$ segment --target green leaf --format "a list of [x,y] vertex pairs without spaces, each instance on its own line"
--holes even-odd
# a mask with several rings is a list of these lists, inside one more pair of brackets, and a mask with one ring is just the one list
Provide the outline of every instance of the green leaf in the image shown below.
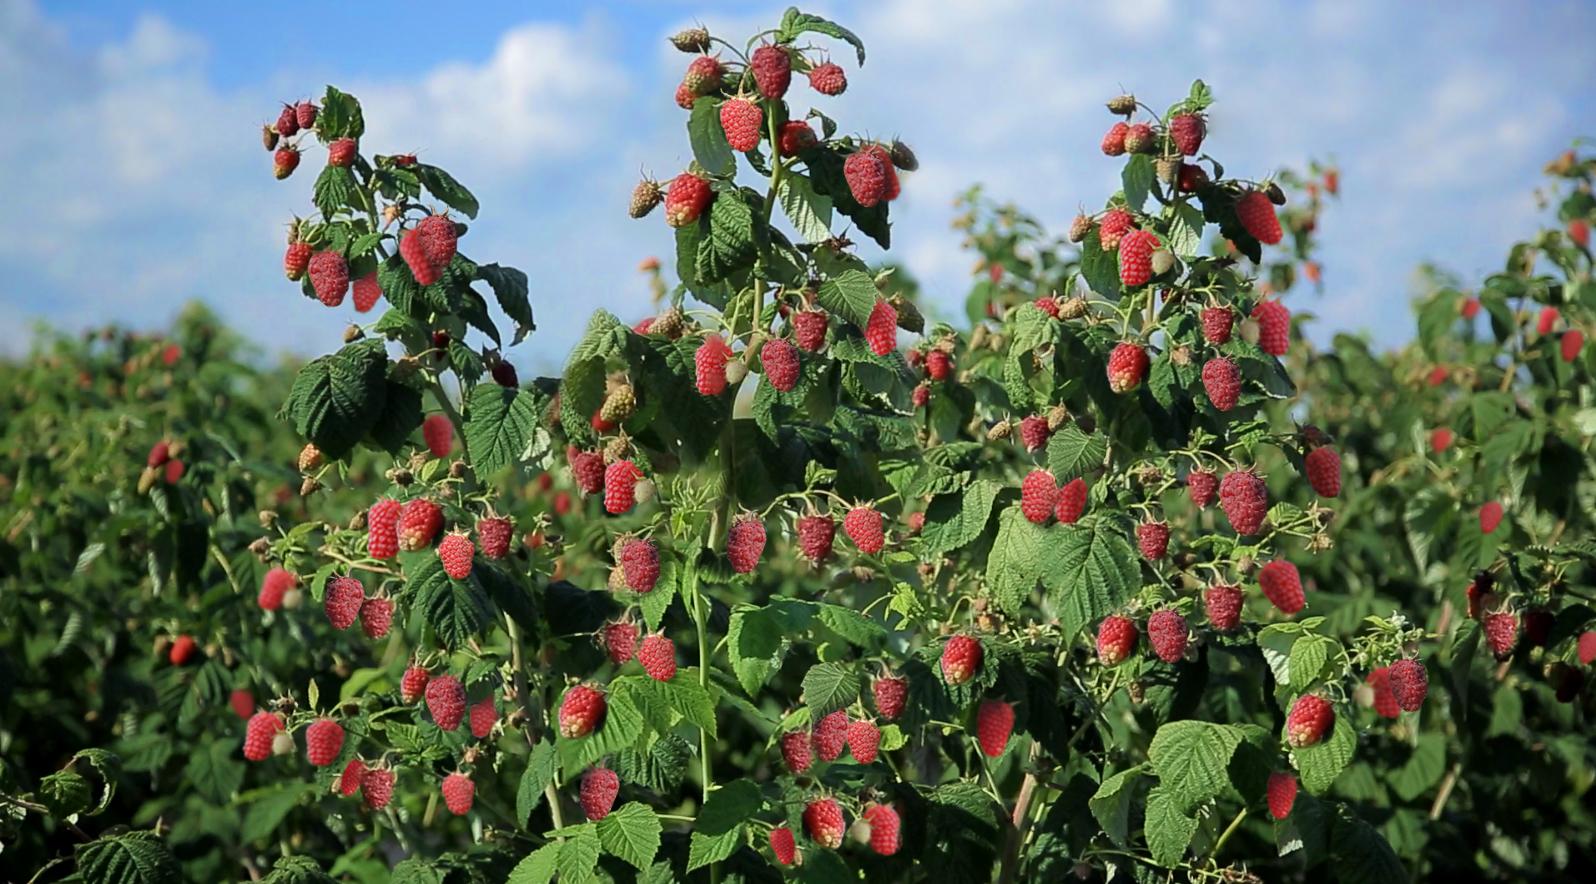
[[692,836],[688,872],[726,858],[744,843],[744,822],[755,817],[763,809],[763,801],[758,786],[751,781],[739,779],[726,784],[712,792],[698,816]]
[[474,219],[479,211],[479,204],[474,196],[448,173],[439,167],[421,163],[417,163],[410,167],[425,188],[440,201],[470,218]]
[[1428,733],[1420,736],[1407,759],[1400,767],[1391,772],[1388,780],[1393,791],[1405,802],[1415,801],[1439,782],[1446,769],[1446,737],[1436,733]]
[[711,175],[726,176],[735,173],[735,155],[728,143],[719,118],[719,98],[705,95],[696,99],[687,124],[689,140],[693,155],[698,165]]
[[263,880],[263,884],[333,884],[333,879],[323,871],[314,859],[304,856],[285,856],[276,860],[273,864],[271,873]]
[[728,627],[727,640],[728,653],[740,686],[751,697],[756,697],[773,672],[780,667],[789,646],[789,639],[770,609],[750,606],[742,606],[733,611]]
[[1059,526],[1051,529],[1053,546],[1043,569],[1042,578],[1060,615],[1064,634],[1070,637],[1124,604],[1141,586],[1139,562],[1126,534],[1110,517],[1088,515],[1072,526]]
[[1140,154],[1132,156],[1125,164],[1122,173],[1122,184],[1127,208],[1134,212],[1141,211],[1156,177],[1153,160],[1150,156]]
[[1197,828],[1197,820],[1183,813],[1179,803],[1163,784],[1152,788],[1147,797],[1144,829],[1149,851],[1154,862],[1166,868],[1173,868],[1179,865]]
[[1335,857],[1335,877],[1344,884],[1405,884],[1409,879],[1405,868],[1386,840],[1368,823],[1351,815],[1351,810],[1343,808],[1332,822],[1329,854]]
[[515,324],[515,331],[510,342],[511,347],[519,343],[536,328],[528,296],[529,290],[528,277],[522,270],[501,266],[495,263],[477,266],[477,278],[486,281],[492,289],[501,309]]
[[659,848],[662,828],[659,818],[652,809],[638,802],[629,802],[614,810],[597,823],[598,837],[605,851],[621,859],[641,871],[648,867]]
[[1107,455],[1107,441],[1103,435],[1086,433],[1072,421],[1052,435],[1047,444],[1047,465],[1058,484],[1062,485],[1102,467]]
[[446,873],[428,861],[413,857],[404,860],[394,866],[389,884],[444,884]]
[[500,386],[495,383],[480,383],[471,390],[463,417],[465,442],[478,475],[487,475],[516,464],[527,453],[539,424],[534,393]]
[[816,191],[807,175],[789,174],[781,179],[778,196],[784,213],[791,222],[800,239],[807,242],[816,243],[829,239],[833,208],[832,198]]
[[550,842],[522,859],[512,870],[506,880],[506,884],[549,884],[555,874],[558,855],[561,847],[561,842]]
[[269,838],[279,827],[287,816],[298,804],[307,791],[307,785],[300,783],[271,788],[253,798],[244,817],[239,838],[245,842],[254,842]]
[[868,273],[856,270],[846,270],[822,282],[817,291],[816,300],[823,308],[862,329],[866,326],[879,296],[874,280]]
[[534,746],[528,758],[527,765],[519,781],[516,794],[516,821],[521,826],[527,825],[531,815],[544,798],[544,791],[555,775],[558,760],[554,745],[545,741]]
[[1168,238],[1168,246],[1177,257],[1188,260],[1197,256],[1200,248],[1204,221],[1201,211],[1190,203],[1178,203],[1174,207]]
[[1357,741],[1355,729],[1344,710],[1338,710],[1332,732],[1317,744],[1291,750],[1293,760],[1299,771],[1302,786],[1314,795],[1324,794],[1354,756]]
[[328,84],[322,100],[316,123],[316,132],[321,141],[328,143],[341,137],[358,138],[365,134],[363,114],[359,101],[353,96]]
[[406,384],[389,379],[386,383],[386,392],[383,398],[383,409],[372,426],[368,440],[377,447],[395,455],[408,444],[411,436],[422,423],[422,398],[420,392]]
[[699,266],[700,276],[706,280],[723,279],[752,265],[757,251],[756,217],[742,191],[720,192],[709,208],[709,237],[700,245]]
[[997,483],[987,480],[977,480],[961,492],[936,496],[927,508],[921,538],[927,557],[937,556],[966,545],[981,535],[988,521],[1000,488]]
[[1145,771],[1141,765],[1120,772],[1103,781],[1089,801],[1089,808],[1103,830],[1116,844],[1123,846],[1127,843],[1129,832],[1129,822],[1136,796],[1136,787]]
[[341,459],[369,432],[382,413],[387,389],[386,377],[387,357],[382,339],[371,338],[359,341],[346,346],[336,353],[317,358],[304,366],[297,375],[283,408],[284,414],[293,420],[297,432],[315,444],[328,458]]
[[242,784],[244,776],[243,765],[233,758],[237,747],[235,740],[214,740],[204,744],[190,752],[184,774],[186,784],[190,786],[200,795],[215,804],[226,804]]
[[566,831],[566,838],[561,844],[555,863],[561,884],[578,884],[592,879],[602,850],[601,842],[593,824],[589,823]]
[[1005,614],[1015,617],[1035,589],[1048,558],[1048,545],[1051,539],[1048,530],[1025,519],[1018,506],[1014,505],[1001,510],[998,530],[987,560],[986,580],[994,600]]
[[1111,301],[1118,301],[1122,293],[1119,277],[1117,250],[1112,251],[1104,250],[1101,246],[1098,230],[1093,229],[1081,243],[1081,273],[1089,288],[1102,297]]
[[76,847],[77,874],[87,884],[174,884],[183,880],[181,867],[158,836],[147,831],[132,831],[118,836],[104,838]]
[[67,769],[55,772],[43,778],[40,782],[38,798],[49,810],[50,814],[57,819],[65,819],[81,813],[91,805],[93,789],[87,779],[75,771]]
[[865,51],[862,41],[850,30],[819,16],[800,12],[794,6],[786,11],[779,32],[779,41],[789,44],[802,33],[811,32],[844,40],[855,48],[858,64],[862,66],[865,62]]
[[1290,683],[1293,689],[1300,692],[1312,685],[1319,677],[1330,657],[1331,648],[1335,644],[1333,640],[1322,636],[1308,634],[1302,636],[1292,645],[1289,660]]
[[330,165],[325,166],[315,181],[313,191],[313,203],[323,216],[329,218],[349,204],[358,185],[351,170],[347,167]]
[[412,595],[414,610],[419,612],[444,646],[451,649],[461,648],[471,639],[486,630],[494,619],[494,607],[477,574],[473,573],[464,580],[454,580],[444,572],[441,562],[436,556],[429,555],[421,558],[413,573],[408,574],[407,591]]
[[1182,812],[1190,811],[1202,803],[1219,795],[1229,784],[1228,767],[1233,754],[1243,738],[1242,732],[1234,727],[1200,721],[1189,720],[1166,723],[1157,730],[1148,751],[1148,757],[1162,784]]
[[851,704],[859,695],[859,680],[857,672],[851,667],[838,663],[819,663],[809,669],[803,680],[803,702],[810,708],[812,717],[817,718]]

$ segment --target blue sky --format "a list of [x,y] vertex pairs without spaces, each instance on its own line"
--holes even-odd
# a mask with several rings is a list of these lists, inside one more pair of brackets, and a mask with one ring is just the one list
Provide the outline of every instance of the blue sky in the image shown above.
[[[24,348],[31,318],[70,328],[111,320],[158,327],[189,299],[204,298],[270,351],[318,353],[335,347],[352,307],[331,311],[303,299],[278,270],[286,218],[306,211],[315,154],[286,185],[273,180],[257,129],[283,101],[317,94],[331,81],[366,103],[369,151],[415,150],[458,175],[485,205],[467,243],[471,254],[528,271],[540,331],[510,355],[526,372],[555,370],[593,307],[606,307],[631,320],[646,313],[646,285],[633,268],[643,256],[670,253],[670,234],[658,217],[632,222],[623,207],[640,168],[668,178],[691,158],[672,94],[686,60],[663,37],[696,19],[738,39],[779,19],[780,3],[355,3],[47,2],[0,0],[0,117],[13,122],[0,145],[12,225],[0,242],[0,300],[12,320],[0,327],[0,352]],[[1117,164],[1096,152],[1109,119],[1100,102],[1127,87],[1161,108],[1201,76],[1216,91],[1208,144],[1233,173],[1256,179],[1313,157],[1333,158],[1343,170],[1343,197],[1322,222],[1326,286],[1314,335],[1365,329],[1381,344],[1400,343],[1411,328],[1406,306],[1414,267],[1428,259],[1473,279],[1500,266],[1507,245],[1534,228],[1540,166],[1580,134],[1596,134],[1596,5],[1581,3],[1262,3],[1135,0],[1069,5],[1031,0],[882,0],[806,5],[855,29],[871,52],[863,70],[850,70],[850,91],[824,106],[845,128],[905,137],[923,160],[894,207],[895,255],[921,279],[932,311],[953,314],[969,286],[970,259],[949,227],[952,196],[975,181],[1062,231],[1080,206],[1095,207],[1116,188]]]

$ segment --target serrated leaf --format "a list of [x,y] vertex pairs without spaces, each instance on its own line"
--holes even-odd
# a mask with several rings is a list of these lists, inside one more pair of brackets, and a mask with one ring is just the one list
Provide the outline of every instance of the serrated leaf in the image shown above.
[[1207,722],[1187,720],[1167,723],[1159,728],[1149,747],[1148,757],[1162,784],[1182,812],[1188,812],[1200,804],[1220,794],[1229,784],[1228,767],[1233,754],[1243,738],[1242,732],[1234,727]]
[[801,240],[814,244],[829,239],[833,208],[832,198],[816,191],[807,175],[787,174],[781,181],[778,195],[783,211]]
[[810,668],[803,678],[803,702],[809,707],[812,717],[817,718],[851,704],[859,695],[859,680],[857,672],[851,667],[838,663],[820,663]]
[[696,99],[686,125],[695,162],[708,173],[719,176],[731,175],[735,171],[735,155],[728,143],[719,118],[719,98],[706,96]]
[[324,217],[330,218],[348,204],[358,185],[351,170],[347,167],[327,164],[318,176],[313,188],[313,203]]
[[244,773],[243,765],[234,759],[237,745],[235,740],[215,740],[204,744],[190,752],[184,772],[185,783],[214,804],[225,804],[243,783]]
[[381,414],[385,401],[387,356],[381,339],[366,339],[346,346],[336,353],[317,358],[304,366],[297,375],[283,408],[284,414],[294,421],[296,432],[316,445],[328,458],[341,458],[366,436]]
[[594,825],[590,823],[569,830],[560,847],[554,864],[561,884],[579,884],[592,878],[603,849]]
[[512,870],[506,880],[506,884],[549,884],[556,871],[556,864],[560,848],[560,842],[550,842],[522,859]]
[[862,329],[866,326],[879,296],[874,280],[868,273],[856,270],[846,270],[822,282],[816,293],[816,300],[823,308]]
[[1322,636],[1308,634],[1298,638],[1291,648],[1289,666],[1290,684],[1296,691],[1301,692],[1313,684],[1318,678],[1330,656],[1333,640]]
[[1446,738],[1436,733],[1422,734],[1404,763],[1389,774],[1388,780],[1390,787],[1403,801],[1412,802],[1427,792],[1439,782],[1446,769]]
[[1016,505],[1005,508],[999,515],[999,526],[987,561],[986,580],[994,600],[1005,614],[1015,617],[1036,587],[1047,559],[1046,546],[1049,540],[1047,529],[1027,521]]
[[1332,732],[1317,744],[1291,750],[1293,761],[1299,772],[1302,786],[1315,795],[1324,794],[1354,756],[1357,740],[1355,730],[1344,710],[1338,710]]
[[359,101],[355,97],[328,84],[323,96],[315,127],[318,137],[325,143],[344,137],[359,139],[365,132],[363,114]]
[[269,838],[279,827],[287,816],[298,804],[307,791],[306,785],[297,783],[273,788],[257,796],[250,802],[248,810],[245,814],[240,832],[240,837],[246,844]]
[[494,619],[494,605],[475,572],[463,580],[454,580],[445,573],[438,556],[424,556],[408,578],[407,591],[412,595],[414,608],[431,627],[441,643],[449,649],[460,649],[471,639],[486,630]]
[[1087,434],[1071,421],[1052,435],[1047,444],[1047,464],[1057,483],[1061,485],[1101,468],[1107,455],[1107,437],[1097,433]]
[[161,839],[150,831],[133,831],[117,836],[104,838],[76,847],[77,873],[86,884],[175,884],[183,879],[181,867]]
[[989,519],[1000,488],[994,481],[978,480],[959,492],[940,495],[934,498],[926,510],[921,539],[928,557],[938,556],[968,544],[982,534]]
[[475,386],[469,394],[463,419],[466,447],[478,475],[488,475],[516,464],[520,455],[526,450],[539,424],[534,393],[501,386],[495,383],[482,383]]
[[856,50],[858,64],[862,66],[865,62],[865,49],[859,37],[849,30],[820,16],[800,12],[794,7],[788,9],[781,24],[780,34],[785,42],[790,42],[799,35],[806,32],[817,33],[846,41]]
[[523,774],[519,781],[516,796],[516,820],[519,825],[526,826],[531,815],[544,798],[544,791],[555,775],[558,760],[554,745],[545,741],[533,747]]
[[1143,767],[1137,766],[1117,773],[1103,781],[1088,802],[1091,813],[1112,841],[1122,846],[1126,844],[1129,836],[1129,822],[1136,795],[1136,786],[1143,774]]
[[712,792],[699,814],[692,834],[688,872],[726,858],[744,843],[745,822],[755,817],[763,808],[763,801],[757,786],[748,780],[735,780]]
[[648,867],[659,848],[662,828],[659,818],[651,808],[637,802],[629,802],[613,810],[597,824],[598,837],[605,851],[621,859],[641,871]]
[[1179,865],[1197,828],[1197,820],[1183,813],[1179,803],[1165,785],[1159,785],[1150,790],[1147,798],[1144,828],[1149,851],[1154,862],[1167,868],[1173,868]]
[[495,263],[477,266],[477,278],[486,281],[494,293],[499,306],[515,325],[515,330],[510,343],[511,347],[517,344],[536,328],[532,309],[529,300],[529,286],[527,274],[515,268],[505,267]]
[[414,172],[426,190],[443,203],[474,220],[479,210],[479,205],[472,193],[441,168],[423,163],[417,163],[408,168]]
[[1141,588],[1140,565],[1126,533],[1111,517],[1088,515],[1074,525],[1050,528],[1050,546],[1041,577],[1059,614],[1064,635],[1072,636],[1119,607]]
[[1122,171],[1122,186],[1127,208],[1134,212],[1139,212],[1144,204],[1156,178],[1153,160],[1149,155],[1139,154],[1131,157],[1125,164]]

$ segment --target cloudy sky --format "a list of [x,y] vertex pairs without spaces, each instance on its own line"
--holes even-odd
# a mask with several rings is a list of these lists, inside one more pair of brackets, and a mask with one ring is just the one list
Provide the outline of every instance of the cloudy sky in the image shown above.
[[[631,320],[645,313],[646,287],[633,268],[643,256],[670,253],[671,236],[658,216],[636,223],[624,216],[625,199],[641,168],[668,178],[691,158],[673,91],[686,61],[663,38],[696,19],[737,40],[778,21],[782,5],[700,2],[382,4],[273,2],[257,3],[0,0],[0,163],[11,221],[0,241],[0,352],[24,349],[30,319],[70,328],[112,320],[154,328],[192,298],[206,299],[270,351],[321,352],[335,347],[351,306],[332,312],[302,298],[279,270],[286,218],[306,211],[317,154],[286,184],[275,181],[257,131],[283,101],[316,95],[331,81],[364,101],[371,152],[414,150],[457,175],[485,205],[469,236],[470,254],[527,270],[540,331],[511,355],[525,372],[557,368],[591,308],[606,307]],[[881,0],[867,4],[819,2],[805,7],[854,28],[870,50],[862,71],[842,49],[833,54],[851,68],[849,92],[824,106],[846,128],[908,139],[923,161],[894,208],[896,253],[922,281],[932,305],[951,315],[968,287],[970,263],[948,226],[952,196],[975,181],[1062,231],[1079,206],[1098,206],[1117,186],[1117,165],[1096,151],[1109,120],[1100,102],[1126,87],[1162,108],[1201,76],[1217,94],[1208,143],[1235,174],[1256,178],[1318,156],[1343,169],[1343,198],[1322,223],[1326,285],[1315,334],[1364,329],[1386,345],[1406,338],[1410,273],[1427,259],[1471,277],[1498,267],[1507,245],[1537,222],[1532,192],[1544,162],[1581,134],[1596,134],[1596,6],[1575,2],[1403,4],[1365,0],[1265,3],[1134,0],[1073,5],[1036,0]]]

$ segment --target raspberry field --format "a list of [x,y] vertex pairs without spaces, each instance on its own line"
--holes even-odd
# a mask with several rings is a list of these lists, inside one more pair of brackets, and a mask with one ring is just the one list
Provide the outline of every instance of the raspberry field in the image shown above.
[[1225,83],[1134,83],[1136,95],[1103,95],[1101,151],[1074,159],[1118,172],[1117,192],[1078,194],[1082,212],[1060,232],[973,187],[951,212],[972,269],[963,317],[938,319],[893,256],[893,204],[938,162],[868,119],[832,118],[827,103],[870,74],[864,40],[841,23],[793,9],[758,33],[679,33],[681,140],[656,152],[692,160],[658,179],[614,182],[615,222],[657,230],[647,296],[624,315],[598,309],[556,376],[516,369],[539,344],[536,316],[584,302],[553,275],[475,245],[515,207],[446,172],[450,156],[371,140],[360,97],[337,88],[278,107],[237,145],[304,199],[283,227],[281,310],[328,316],[314,359],[276,369],[202,305],[159,334],[113,327],[36,335],[29,354],[0,364],[0,879],[125,884],[190,881],[345,882],[1233,882],[1571,881],[1595,879],[1596,551],[1596,347],[1591,242],[1596,156],[1578,146],[1548,160],[1537,223],[1479,279],[1425,267],[1407,345],[1386,351],[1345,333],[1320,346],[1303,334],[1322,295],[1318,229],[1340,224],[1338,167],[1231,168],[1224,128],[1209,121]]

